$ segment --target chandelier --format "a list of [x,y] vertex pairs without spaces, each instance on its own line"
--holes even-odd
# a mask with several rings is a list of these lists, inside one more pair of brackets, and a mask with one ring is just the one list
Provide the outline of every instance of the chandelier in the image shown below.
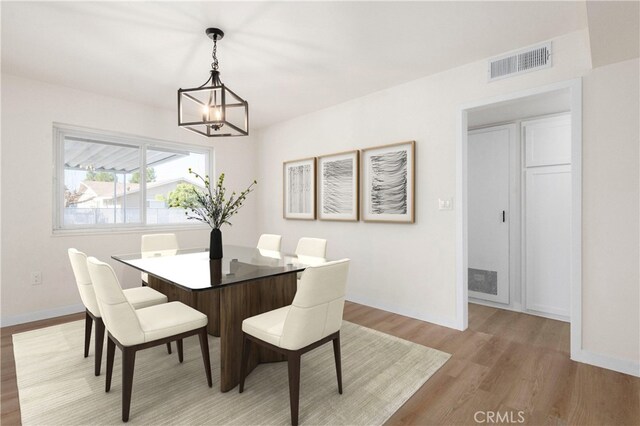
[[223,31],[217,28],[208,28],[206,32],[207,36],[212,39],[213,43],[211,70],[209,79],[198,88],[178,89],[178,125],[186,129],[207,137],[219,137],[242,136],[248,135],[248,103],[231,90],[220,81],[220,74],[218,70],[217,47],[217,41],[224,37]]

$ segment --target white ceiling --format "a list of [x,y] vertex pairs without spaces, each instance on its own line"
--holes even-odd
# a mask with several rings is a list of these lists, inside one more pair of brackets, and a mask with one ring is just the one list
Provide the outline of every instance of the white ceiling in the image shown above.
[[2,2],[1,6],[2,30],[2,72],[13,74],[176,110],[176,89],[198,86],[207,79],[211,60],[211,42],[204,34],[205,27],[218,26],[227,34],[217,47],[222,81],[250,103],[251,125],[254,129],[326,107],[411,80],[587,27],[585,2],[210,2]]
[[601,66],[629,59],[638,57],[640,53],[640,4],[638,0],[632,1],[590,1],[586,2],[592,61],[593,67]]
[[469,128],[481,127],[491,125],[510,122],[552,114],[570,111],[571,107],[570,102],[570,93],[568,89],[563,89],[555,91],[544,93],[502,102],[476,108],[472,110],[468,111],[467,123]]

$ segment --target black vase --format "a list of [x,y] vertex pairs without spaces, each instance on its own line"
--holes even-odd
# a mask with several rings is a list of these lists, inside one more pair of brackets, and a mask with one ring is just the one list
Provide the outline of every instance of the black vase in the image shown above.
[[223,258],[222,235],[220,229],[212,229],[210,235],[210,246],[209,255],[210,259],[218,260]]

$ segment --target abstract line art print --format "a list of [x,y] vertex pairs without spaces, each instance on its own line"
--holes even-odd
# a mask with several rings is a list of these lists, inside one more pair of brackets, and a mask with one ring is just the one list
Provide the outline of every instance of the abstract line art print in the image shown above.
[[315,179],[316,169],[316,162],[315,158],[310,158],[283,163],[283,169],[284,191],[283,202],[283,207],[284,217],[290,219],[308,219],[312,220],[316,218],[315,196],[316,183]]
[[363,200],[363,221],[399,222],[414,223],[414,161],[415,141],[364,149],[362,153],[364,189]]
[[348,152],[318,157],[318,213],[319,219],[324,220],[357,221],[359,217],[359,153],[357,150]]

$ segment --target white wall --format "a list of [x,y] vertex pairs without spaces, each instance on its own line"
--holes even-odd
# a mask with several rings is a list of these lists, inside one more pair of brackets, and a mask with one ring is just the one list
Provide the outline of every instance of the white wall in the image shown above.
[[[453,198],[455,194],[455,145],[459,107],[464,104],[590,74],[591,66],[587,31],[578,31],[553,40],[553,68],[487,84],[485,60],[424,78],[263,129],[259,135],[259,178],[271,192],[262,191],[259,198],[259,231],[283,234],[283,249],[291,251],[300,236],[316,236],[328,239],[329,258],[351,257],[352,261],[348,291],[348,299],[440,324],[454,326],[456,317],[455,211],[438,211],[438,198]],[[282,215],[282,161],[402,141],[416,140],[416,224],[398,224],[350,223],[283,220]],[[585,228],[585,301],[592,300],[595,306],[586,305],[588,320],[584,327],[592,327],[594,316],[599,323],[596,329],[583,330],[591,349],[596,353],[613,354],[637,362],[637,338],[638,334],[637,257],[638,124],[637,109],[615,119],[609,113],[600,118],[615,127],[617,120],[625,120],[625,129],[616,134],[625,141],[615,146],[616,154],[608,153],[604,173],[599,173],[590,161],[585,161],[585,209],[612,209],[603,203],[609,187],[617,185],[619,179],[624,179],[629,198],[624,205],[636,205],[624,216],[631,225],[618,235],[625,243],[620,245],[613,241],[595,252],[610,251],[603,264],[586,244],[599,245]],[[604,300],[620,299],[619,294],[602,300],[593,291],[595,286],[602,292],[620,285],[626,287],[622,294],[635,297],[616,307],[617,315],[636,323],[620,329],[620,321],[601,316],[599,311]],[[594,72],[585,82],[585,92],[589,94],[592,84],[607,87],[613,78],[622,91],[633,74],[626,65],[627,72],[622,79],[616,72]],[[603,151],[614,148],[603,138],[599,138],[592,126],[585,126],[585,149]],[[616,156],[628,156],[627,163],[635,162],[635,174],[630,166],[611,175],[607,169]],[[618,269],[617,274],[629,277],[623,283],[600,279],[610,269]],[[586,227],[595,220],[608,221],[614,219],[599,212],[586,211]],[[637,247],[622,257],[625,261],[615,259],[622,247]],[[599,103],[599,94],[586,96],[585,103]],[[594,110],[586,107],[585,122],[593,118]],[[614,225],[601,225],[605,233],[612,226],[624,228],[620,220]],[[624,96],[637,98],[637,82],[634,91]],[[613,101],[623,93],[606,94]],[[603,332],[612,334],[602,341],[598,335]]]
[[[262,192],[260,199],[260,231],[284,234],[283,247],[291,250],[298,238],[306,235],[327,238],[329,258],[348,256],[353,260],[348,291],[349,299],[452,327],[456,318],[455,259],[455,211],[438,211],[438,198],[455,198],[455,150],[458,110],[463,103],[576,77],[587,71],[590,65],[586,30],[563,36],[554,41],[554,66],[548,69],[487,84],[486,61],[481,61],[430,76],[264,129],[260,134],[259,153],[260,178],[268,188],[274,188],[272,193]],[[283,220],[281,210],[282,195],[281,178],[283,161],[402,141],[416,140],[416,224],[392,224],[316,222]]]
[[640,62],[636,59],[594,69],[584,80],[583,101],[583,338],[583,347],[591,352],[619,359],[640,360],[640,230],[639,225],[640,211],[639,180],[640,136],[639,132],[640,102],[639,76]]
[[[1,249],[2,263],[1,313],[3,326],[78,310],[80,301],[66,253],[66,248],[75,247],[99,258],[109,261],[115,268],[125,287],[139,285],[139,274],[110,260],[112,254],[135,252],[139,250],[141,232],[94,235],[80,235],[54,236],[52,232],[52,166],[53,162],[52,121],[167,140],[215,147],[215,172],[225,171],[229,188],[244,189],[256,176],[256,158],[255,144],[252,138],[232,138],[220,141],[203,138],[177,127],[175,112],[3,74],[2,79],[1,151],[2,233]],[[234,220],[234,226],[222,229],[225,243],[256,244],[257,194],[262,188],[259,184],[257,191],[249,196],[247,203]],[[208,228],[177,232],[181,247],[200,247],[208,245]],[[30,271],[42,271],[43,284],[35,287],[30,284]]]

